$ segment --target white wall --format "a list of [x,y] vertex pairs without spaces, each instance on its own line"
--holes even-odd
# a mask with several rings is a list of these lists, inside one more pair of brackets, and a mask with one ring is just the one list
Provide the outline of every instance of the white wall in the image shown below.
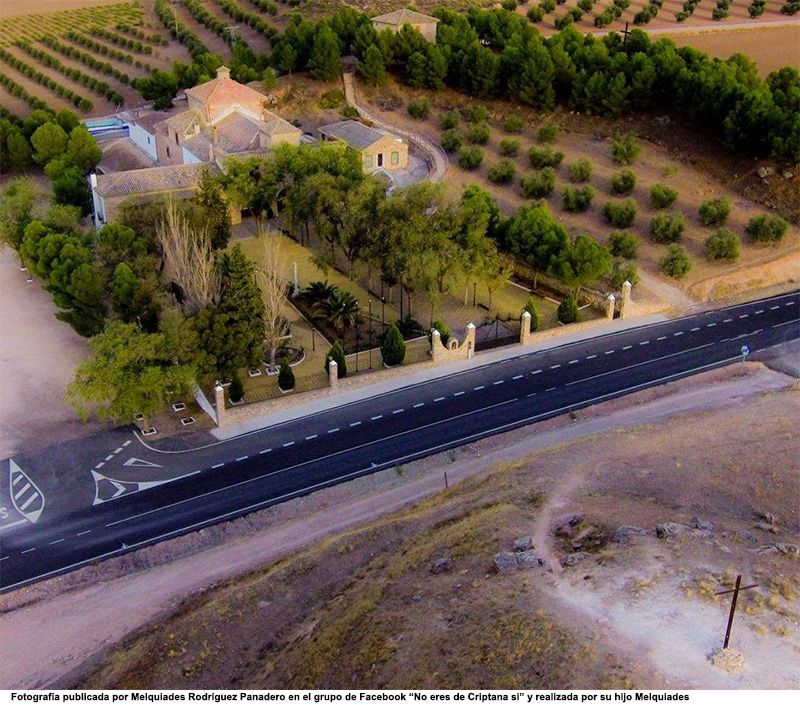
[[156,137],[145,130],[140,126],[134,123],[129,123],[129,136],[132,141],[150,156],[154,162],[158,163],[158,157],[156,147]]
[[195,155],[187,149],[185,147],[181,147],[182,151],[183,161],[184,164],[193,163],[202,163],[202,160]]

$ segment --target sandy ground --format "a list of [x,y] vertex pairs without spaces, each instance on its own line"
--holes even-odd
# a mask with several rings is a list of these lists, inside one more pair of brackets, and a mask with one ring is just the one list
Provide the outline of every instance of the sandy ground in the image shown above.
[[[742,379],[738,370],[725,370],[653,390],[580,413],[580,424],[566,417],[483,441],[442,457],[436,457],[315,494],[232,523],[216,527],[5,596],[2,601],[0,657],[3,661],[2,688],[71,683],[86,665],[86,659],[109,668],[91,678],[88,684],[167,685],[147,669],[131,674],[131,663],[101,652],[137,628],[154,621],[179,629],[164,618],[193,593],[202,602],[212,597],[209,587],[288,555],[296,555],[305,568],[288,561],[292,575],[303,575],[311,568],[305,547],[331,547],[326,537],[353,535],[359,525],[431,497],[429,508],[441,504],[436,498],[444,482],[440,471],[446,468],[450,484],[487,476],[486,468],[511,465],[535,451],[595,435],[648,423],[655,429],[677,414],[708,413],[731,417],[731,408],[742,409],[742,398],[750,396],[748,417],[736,421],[745,425],[765,412],[765,404],[797,414],[797,396],[769,391],[784,388],[792,380],[754,363]],[[620,671],[622,681],[635,675],[638,682],[660,683],[684,676],[677,671],[665,679],[646,664]],[[300,583],[287,589],[275,608],[296,610],[306,604]],[[573,594],[551,606],[560,617],[589,609]],[[560,492],[549,490],[548,517],[579,483],[573,475]],[[558,643],[573,650],[587,636],[552,625]],[[648,441],[644,431],[631,442],[643,444],[642,464],[650,451],[656,452],[664,434]],[[665,426],[670,437],[682,440],[697,421],[690,415],[678,428]],[[152,647],[147,640],[127,644],[133,660]],[[216,685],[247,685],[224,670]],[[314,630],[298,616],[294,640]],[[215,603],[230,625],[232,617],[245,613]],[[186,659],[164,658],[168,670],[186,663]],[[161,566],[159,561],[213,546]],[[590,445],[582,451],[581,458],[598,458]],[[547,485],[554,475],[543,468],[541,481]],[[625,655],[612,649],[615,663],[624,663]],[[691,681],[692,685],[709,685],[714,679]],[[319,583],[310,579],[301,584],[320,589]],[[372,556],[380,542],[367,544]],[[339,546],[334,555],[346,555],[349,551]],[[775,448],[774,457],[777,462],[784,449]],[[204,682],[182,680],[183,687]],[[267,609],[270,603],[262,598],[259,609]],[[715,418],[702,423],[713,429]],[[606,460],[590,467],[609,467]],[[314,599],[334,593],[322,591]],[[505,489],[509,479],[499,480]]]
[[0,250],[0,390],[0,458],[7,457],[45,441],[53,443],[98,432],[103,426],[96,422],[84,423],[78,419],[73,409],[63,403],[64,389],[71,379],[75,367],[87,354],[87,343],[67,325],[54,318],[55,307],[48,292],[44,291],[36,280],[26,283],[24,273],[20,271],[15,255],[7,248]]

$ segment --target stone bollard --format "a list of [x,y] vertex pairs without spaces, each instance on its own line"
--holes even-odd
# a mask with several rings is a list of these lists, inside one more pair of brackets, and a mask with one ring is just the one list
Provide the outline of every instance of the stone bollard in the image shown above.
[[632,286],[629,281],[625,281],[622,286],[622,297],[620,303],[620,318],[623,319],[630,316],[632,314],[631,307],[632,302],[631,299],[631,292]]
[[328,373],[329,379],[329,385],[332,389],[338,385],[338,365],[332,358],[329,362],[329,369]]
[[441,333],[435,328],[431,330],[431,355],[434,362],[440,361],[443,355],[445,349],[441,341]]
[[215,400],[216,422],[218,427],[226,426],[225,390],[220,383],[214,386]]
[[609,320],[613,320],[615,311],[615,302],[616,300],[613,294],[609,294],[606,301],[606,318]]
[[466,338],[462,344],[467,346],[468,353],[466,358],[471,360],[475,353],[476,329],[475,325],[473,323],[469,322],[466,327]]
[[526,310],[522,314],[521,320],[520,343],[524,345],[527,344],[529,338],[531,333],[531,316],[530,312]]

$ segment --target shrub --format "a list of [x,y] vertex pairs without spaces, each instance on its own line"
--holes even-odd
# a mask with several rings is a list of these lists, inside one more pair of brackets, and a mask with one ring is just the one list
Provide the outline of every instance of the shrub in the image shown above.
[[555,151],[549,146],[542,148],[532,147],[528,153],[528,158],[531,165],[535,168],[551,167],[556,166],[562,162],[564,157],[563,152]]
[[340,90],[333,90],[323,93],[318,102],[318,106],[323,109],[333,109],[337,108],[344,103],[345,99],[343,92]]
[[440,124],[443,130],[447,130],[455,128],[459,125],[461,117],[460,113],[457,108],[451,111],[443,112],[440,117]]
[[649,23],[653,18],[652,12],[649,7],[644,7],[643,9],[637,12],[634,16],[634,24],[639,25],[643,25]]
[[410,116],[416,119],[423,119],[427,118],[430,112],[430,101],[426,98],[424,99],[410,101],[407,109]]
[[560,304],[557,310],[557,317],[560,322],[564,324],[568,324],[576,322],[578,318],[578,308],[576,298],[570,293]]
[[730,204],[727,198],[721,197],[703,202],[699,208],[699,216],[703,225],[721,225],[726,221],[730,212]]
[[242,381],[238,375],[234,374],[229,387],[229,395],[232,402],[238,402],[242,400],[244,395],[244,389]]
[[610,275],[610,281],[615,290],[621,290],[623,285],[627,280],[632,285],[637,284],[640,280],[637,267],[635,263],[623,260],[617,260],[613,263]]
[[483,161],[483,151],[479,148],[476,147],[472,148],[463,148],[458,151],[458,163],[463,169],[472,170],[479,168]]
[[517,0],[503,0],[502,4],[502,8],[510,12],[512,12],[517,9],[518,5]]
[[488,177],[491,182],[497,184],[507,184],[513,181],[516,175],[516,168],[513,162],[506,160],[502,160],[492,166],[489,170]]
[[674,243],[680,240],[685,227],[685,222],[682,214],[666,214],[662,213],[651,219],[649,230],[652,240],[658,244]]
[[575,183],[585,182],[591,177],[592,169],[592,165],[589,159],[585,158],[581,158],[569,165],[569,170],[571,181]]
[[653,209],[663,209],[673,204],[676,200],[678,195],[676,191],[662,183],[657,183],[650,188],[649,192],[650,204]]
[[712,12],[712,20],[717,21],[728,18],[730,15],[729,10],[722,7],[716,7]]
[[593,8],[596,0],[578,0],[577,5],[583,12],[590,12]]
[[531,317],[531,323],[530,328],[531,332],[538,330],[540,323],[538,311],[536,305],[535,297],[530,296],[523,309],[523,313],[527,311]]
[[445,131],[442,135],[441,140],[441,145],[444,150],[451,153],[456,152],[461,148],[463,137],[463,133],[458,129],[454,128]]
[[616,230],[609,236],[608,246],[612,255],[629,259],[635,259],[639,242],[638,236],[626,230]]
[[572,212],[585,212],[591,205],[595,192],[591,186],[586,186],[582,188],[578,188],[570,186],[566,186],[563,193],[562,200],[562,206],[565,211]]
[[295,385],[295,376],[287,358],[284,357],[280,363],[278,378],[278,385],[281,390],[286,391],[294,389]]
[[556,6],[556,0],[542,0],[539,5],[545,13],[549,13],[555,10]]
[[466,118],[468,122],[473,123],[486,122],[488,119],[488,111],[486,107],[479,104],[468,107],[466,114]]
[[360,115],[358,109],[353,106],[347,105],[342,107],[340,112],[342,116],[348,119],[358,119]]
[[521,145],[519,140],[509,139],[507,138],[500,141],[499,150],[502,156],[516,156],[519,152]]
[[622,202],[617,202],[611,201],[607,202],[603,208],[603,214],[609,223],[614,226],[620,228],[625,228],[630,227],[634,220],[637,212],[636,204],[633,199],[629,198]]
[[564,16],[556,19],[554,24],[555,24],[556,29],[560,31],[573,24],[574,20],[573,15],[568,13]]
[[381,352],[384,364],[388,366],[393,366],[401,364],[404,360],[406,349],[406,345],[401,333],[395,323],[390,324],[383,337],[381,344]]
[[508,114],[502,120],[502,125],[505,130],[510,133],[520,133],[524,127],[524,120],[519,116],[515,114]]
[[671,244],[668,251],[660,261],[659,265],[662,272],[674,278],[681,278],[689,272],[692,266],[691,260],[685,247],[677,244]]
[[337,378],[341,379],[345,377],[347,373],[346,359],[344,351],[340,343],[337,341],[333,343],[326,356],[325,367],[326,373],[329,373],[329,364],[331,360],[337,363]]
[[559,130],[558,125],[551,123],[539,128],[537,135],[540,142],[545,143],[553,143],[557,139]]
[[554,189],[556,178],[555,170],[549,167],[543,169],[522,177],[521,184],[523,195],[528,198],[541,198],[546,196],[551,193]]
[[484,145],[489,141],[490,133],[489,127],[487,123],[475,123],[469,125],[468,132],[468,140],[474,144]]
[[584,11],[578,7],[574,7],[576,8],[572,8],[568,11],[568,15],[572,17],[573,21],[576,22],[580,21],[584,15]]
[[732,263],[738,260],[740,243],[738,237],[731,230],[724,228],[720,228],[707,238],[705,242],[706,255],[709,260],[718,260],[722,259]]
[[[440,319],[437,319],[433,324],[432,328],[438,331],[440,335],[440,339],[442,344],[446,346],[451,334],[449,327]],[[432,338],[430,332],[428,337],[430,342]]]
[[610,185],[612,193],[621,195],[631,193],[635,187],[637,178],[635,173],[631,170],[625,169],[615,173],[611,177]]
[[543,18],[545,14],[544,10],[540,6],[530,8],[527,13],[527,18],[533,23],[539,23]]
[[612,148],[612,152],[614,161],[620,164],[632,164],[640,153],[640,148],[637,144],[635,134],[613,137]]
[[752,238],[754,242],[761,244],[772,243],[780,243],[788,231],[788,223],[780,217],[773,215],[762,215],[751,218],[746,228],[745,232]]

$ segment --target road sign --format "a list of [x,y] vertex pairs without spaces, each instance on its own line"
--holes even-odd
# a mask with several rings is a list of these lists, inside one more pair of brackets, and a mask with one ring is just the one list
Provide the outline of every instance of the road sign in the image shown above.
[[741,349],[741,353],[745,358],[748,354],[749,356],[750,351],[749,347],[747,345],[743,345]]

